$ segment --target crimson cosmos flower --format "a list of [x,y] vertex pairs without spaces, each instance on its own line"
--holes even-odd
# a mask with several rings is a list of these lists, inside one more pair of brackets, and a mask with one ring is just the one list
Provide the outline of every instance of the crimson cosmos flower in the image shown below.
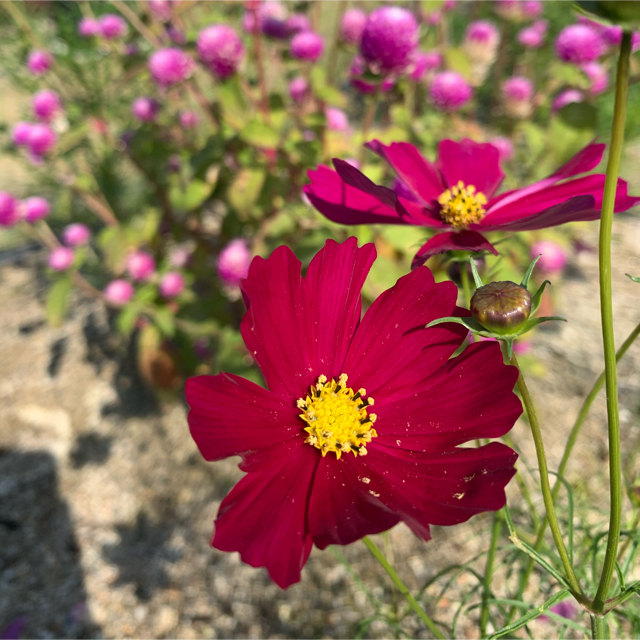
[[216,520],[212,546],[223,551],[239,551],[243,561],[255,567],[266,566],[272,579],[283,589],[298,581],[313,544],[322,549],[331,544],[348,544],[366,535],[383,532],[402,520],[424,541],[430,538],[429,525],[451,525],[465,521],[478,512],[500,509],[505,503],[504,488],[514,474],[515,452],[498,442],[475,448],[457,448],[469,440],[498,437],[508,432],[523,409],[513,391],[518,369],[505,365],[497,343],[474,343],[452,361],[449,356],[463,343],[467,332],[455,323],[424,329],[430,320],[464,311],[456,307],[456,286],[449,282],[436,284],[428,267],[416,269],[373,302],[361,321],[361,288],[376,255],[372,243],[359,248],[354,237],[341,245],[329,240],[311,262],[305,278],[301,278],[301,264],[288,247],[278,247],[268,259],[254,258],[247,278],[240,283],[248,309],[240,327],[246,345],[263,372],[268,389],[231,374],[190,378],[186,386],[191,434],[207,461],[239,455],[245,476],[222,502]]
[[[430,163],[410,143],[400,142],[387,146],[375,140],[365,145],[387,161],[406,185],[410,193],[398,196],[392,189],[376,185],[358,170],[342,160],[334,159],[335,172],[323,165],[308,172],[312,183],[305,186],[304,190],[311,203],[330,220],[344,224],[390,223],[421,226],[449,231],[437,234],[421,247],[414,259],[412,269],[423,264],[430,256],[450,250],[489,251],[497,255],[497,251],[480,232],[497,231],[521,231],[545,228],[573,221],[593,220],[600,217],[605,177],[604,173],[573,178],[598,166],[605,148],[604,144],[590,144],[549,177],[522,188],[495,195],[504,177],[500,164],[498,149],[489,143],[477,143],[468,139],[457,142],[448,139],[439,142],[437,162]],[[627,182],[618,179],[615,212],[625,211],[639,202],[640,198],[627,196]]]

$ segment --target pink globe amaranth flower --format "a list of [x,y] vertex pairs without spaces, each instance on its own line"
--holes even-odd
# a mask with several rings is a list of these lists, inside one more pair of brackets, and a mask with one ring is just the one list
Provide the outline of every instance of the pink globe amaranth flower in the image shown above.
[[75,259],[75,254],[73,250],[67,247],[57,247],[49,254],[48,261],[49,267],[55,271],[61,272],[67,270],[72,266]]
[[161,21],[165,22],[170,20],[172,14],[173,4],[174,4],[172,0],[149,0],[148,6],[151,12],[155,18]]
[[443,11],[448,12],[452,11],[456,6],[457,4],[457,0],[445,0],[443,3],[442,7]]
[[117,279],[110,282],[104,289],[104,297],[107,302],[114,306],[121,307],[128,303],[134,295],[134,289],[131,283],[123,279]]
[[185,129],[192,129],[196,127],[200,122],[200,117],[198,113],[194,111],[180,111],[179,117],[180,125]]
[[48,216],[51,208],[49,203],[46,199],[36,196],[25,199],[22,203],[22,211],[25,221],[29,223],[33,223]]
[[100,35],[104,38],[109,40],[122,37],[127,33],[128,29],[127,24],[123,18],[115,14],[105,14],[99,18]]
[[[564,618],[572,620],[576,618],[578,612],[576,607],[571,600],[565,600],[550,607],[550,611]],[[542,614],[538,619],[542,621],[549,621],[549,616]]]
[[60,99],[57,93],[48,89],[37,92],[32,99],[32,108],[35,116],[38,119],[45,122],[49,122],[60,112],[62,107]]
[[590,82],[590,86],[587,92],[591,95],[598,95],[606,91],[609,83],[608,74],[605,68],[597,62],[591,62],[583,65],[582,70],[588,78]]
[[418,47],[419,30],[418,25],[412,13],[407,10],[397,6],[384,6],[374,10],[369,16],[365,25],[360,42],[360,52],[373,68],[382,73],[402,72],[411,63],[414,52]]
[[162,296],[166,298],[173,298],[182,294],[185,289],[185,283],[184,276],[178,272],[169,272],[163,276],[160,282],[159,289]]
[[237,239],[230,242],[221,252],[217,260],[217,270],[219,278],[226,286],[233,287],[239,286],[241,280],[247,277],[249,266],[251,259],[251,254],[245,241],[241,239]]
[[441,23],[442,19],[442,11],[436,10],[429,13],[424,17],[424,21],[427,25],[431,26],[435,26]]
[[31,130],[33,126],[33,123],[21,121],[15,124],[12,130],[12,140],[15,145],[19,146],[23,146],[27,145],[31,134]]
[[311,25],[309,19],[305,14],[298,13],[293,15],[287,20],[287,24],[290,34],[295,34],[304,32],[311,31]]
[[557,37],[555,44],[555,50],[558,58],[564,61],[578,65],[593,61],[602,56],[606,51],[605,45],[599,33],[593,28],[584,24],[574,24],[564,28]]
[[142,251],[136,251],[128,257],[126,265],[127,271],[134,281],[141,281],[149,279],[155,273],[155,260],[149,253]]
[[229,77],[235,73],[244,55],[244,47],[242,41],[233,29],[225,25],[211,25],[201,31],[197,40],[197,48],[200,58],[217,78],[222,79]]
[[550,240],[541,240],[533,244],[530,251],[532,261],[541,254],[540,258],[536,264],[536,268],[541,272],[545,274],[551,274],[559,272],[564,268],[567,262],[567,255],[564,249],[558,244]]
[[539,48],[544,44],[546,37],[548,26],[548,22],[545,20],[540,20],[527,27],[520,31],[517,37],[519,43],[528,48]]
[[340,36],[343,41],[349,44],[355,45],[359,45],[367,20],[367,13],[361,9],[357,8],[350,8],[345,11],[341,19]]
[[347,116],[345,112],[337,108],[329,107],[325,109],[326,122],[328,129],[334,131],[345,131],[349,129],[349,124]]
[[622,39],[623,31],[621,27],[613,25],[609,26],[600,25],[599,23],[593,22],[591,26],[598,30],[605,44],[610,47],[619,47]]
[[68,246],[73,247],[87,244],[91,236],[91,231],[87,226],[81,223],[74,223],[64,228],[62,236],[64,243]]
[[149,70],[154,80],[161,86],[167,87],[182,81],[189,77],[194,72],[195,64],[191,57],[181,49],[171,47],[154,52],[149,60]]
[[[541,229],[574,221],[599,219],[601,214],[605,174],[593,174],[576,177],[592,170],[599,164],[605,149],[605,144],[590,144],[550,176],[525,187],[497,194],[504,177],[497,148],[491,144],[464,139],[459,142],[444,139],[439,143],[437,161],[433,163],[424,158],[413,145],[403,142],[385,145],[374,139],[365,146],[386,160],[418,199],[417,203],[397,196],[392,190],[374,183],[357,170],[341,160],[333,159],[336,172],[323,165],[309,172],[310,183],[303,188],[312,205],[332,221],[344,224],[370,224],[379,223],[413,225],[436,229],[439,233],[429,240],[419,251],[413,262],[414,267],[423,264],[430,256],[450,250],[489,251],[497,255],[497,251],[482,234],[493,231],[523,231]],[[640,198],[627,195],[627,182],[618,180],[614,211],[626,211],[640,202]],[[461,212],[455,205],[457,196],[468,198],[469,208]]]
[[568,105],[572,103],[579,103],[584,101],[584,94],[580,91],[576,89],[568,89],[559,93],[554,99],[551,106],[552,112],[556,112]]
[[538,0],[525,0],[522,3],[522,12],[525,17],[530,19],[534,19],[538,17],[542,14],[543,10],[543,3]]
[[445,71],[436,74],[433,79],[429,88],[429,93],[432,103],[439,109],[445,111],[455,111],[459,109],[469,102],[473,95],[473,91],[471,87],[461,75],[453,71]]
[[78,23],[77,30],[78,34],[82,37],[86,38],[96,36],[101,33],[101,29],[99,21],[93,18],[87,18],[83,17]]
[[350,69],[350,75],[349,80],[351,85],[361,94],[371,94],[378,90],[383,93],[390,91],[395,85],[397,80],[392,76],[378,77],[378,82],[373,81],[370,77],[364,78],[364,75],[368,68],[366,61],[362,56],[358,55],[353,59]]
[[514,152],[514,148],[512,143],[510,139],[506,137],[502,136],[497,136],[488,141],[488,142],[498,149],[499,155],[499,159],[502,161],[509,161],[513,156]]
[[463,48],[471,60],[477,62],[484,64],[492,64],[496,57],[497,51],[500,41],[500,33],[497,27],[490,21],[481,20],[469,24],[465,33],[463,44]]
[[418,52],[414,61],[414,66],[409,76],[415,81],[419,81],[432,71],[442,66],[443,62],[442,54],[437,51],[431,51],[427,52]]
[[145,96],[142,96],[135,99],[131,109],[134,116],[141,121],[148,122],[155,120],[160,110],[160,104],[153,98]]
[[50,69],[54,60],[53,56],[49,52],[42,50],[34,50],[29,55],[27,61],[27,67],[32,74],[38,76],[42,75]]
[[6,191],[0,191],[0,226],[9,227],[15,225],[18,221],[20,217],[19,201]]
[[[219,506],[212,545],[222,551],[238,551],[242,560],[253,567],[266,567],[272,580],[283,589],[298,581],[313,546],[323,549],[332,544],[347,545],[367,535],[386,531],[402,520],[421,539],[430,540],[430,525],[455,525],[481,512],[499,510],[505,503],[505,487],[515,473],[516,453],[498,441],[479,448],[459,447],[475,438],[497,438],[510,431],[523,408],[512,390],[518,375],[516,368],[504,365],[498,344],[471,344],[458,358],[448,359],[463,342],[467,332],[454,323],[423,329],[430,320],[459,313],[456,286],[449,282],[437,284],[427,267],[408,274],[372,304],[361,321],[361,289],[376,255],[373,243],[358,249],[355,237],[340,245],[330,239],[312,261],[303,279],[300,263],[289,248],[281,245],[267,260],[255,258],[241,288],[248,309],[240,327],[247,348],[261,369],[268,389],[233,374],[193,377],[186,382],[190,432],[205,460],[219,460],[239,454],[245,475]],[[324,436],[326,415],[335,416],[345,410],[331,435]],[[323,416],[314,422],[317,396],[323,398]]]
[[311,31],[297,33],[292,39],[290,45],[290,52],[292,57],[301,60],[315,62],[321,57],[324,50],[324,39],[318,34]]
[[257,10],[258,18],[258,26],[262,33],[267,36],[276,39],[286,39],[290,37],[291,33],[287,18],[287,11],[286,7],[283,3],[273,0],[269,0],[260,5]]
[[31,126],[27,145],[32,155],[36,157],[40,157],[44,156],[53,148],[57,141],[57,136],[53,130],[49,125],[42,123],[36,123]]
[[309,94],[309,83],[303,76],[298,76],[290,81],[288,88],[290,96],[295,103],[299,104],[303,103],[306,98]]
[[534,88],[533,84],[529,79],[519,76],[515,76],[503,81],[502,90],[505,111],[509,116],[517,118],[527,118],[531,115],[532,109],[532,100],[534,92]]

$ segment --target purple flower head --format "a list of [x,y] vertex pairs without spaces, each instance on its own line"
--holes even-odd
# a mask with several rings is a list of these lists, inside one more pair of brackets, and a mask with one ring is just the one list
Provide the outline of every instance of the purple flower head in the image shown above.
[[423,79],[429,72],[440,65],[441,61],[441,57],[439,53],[435,52],[426,52],[416,51],[410,69],[409,75],[412,80],[417,82]]
[[466,30],[463,45],[465,51],[471,60],[487,64],[492,63],[495,58],[500,40],[500,33],[497,27],[490,21],[481,20],[470,23]]
[[296,13],[287,20],[287,24],[290,34],[295,34],[304,32],[311,31],[311,25],[308,17],[304,14],[300,13]]
[[544,43],[546,37],[548,26],[548,22],[545,20],[540,20],[521,30],[517,36],[518,42],[527,48],[540,48]]
[[551,108],[553,112],[556,112],[568,105],[572,103],[579,103],[584,101],[584,94],[580,91],[576,89],[566,89],[558,94],[553,100]]
[[9,622],[7,626],[0,630],[0,640],[19,640],[21,637],[28,620],[27,616],[21,616]]
[[534,87],[532,82],[527,78],[518,76],[514,76],[504,81],[502,87],[502,91],[505,110],[507,114],[513,117],[526,118],[531,114],[532,105],[531,103],[534,92]]
[[49,52],[42,50],[34,50],[29,55],[27,61],[27,67],[32,74],[38,76],[42,75],[50,69],[53,63],[53,56]]
[[290,81],[288,89],[290,96],[295,103],[300,104],[304,102],[309,92],[309,85],[306,79],[300,75]]
[[269,0],[258,7],[258,25],[261,31],[267,36],[276,39],[286,39],[290,37],[291,33],[287,18],[287,10],[284,4],[275,0]]
[[324,39],[318,34],[311,31],[297,33],[291,40],[290,49],[292,57],[302,60],[314,62],[320,58],[324,50]]
[[162,277],[159,287],[159,290],[162,296],[166,298],[173,298],[178,296],[185,290],[185,281],[183,275],[178,272],[169,272]]
[[584,24],[573,24],[563,29],[558,36],[555,43],[555,50],[557,55],[561,60],[578,65],[593,61],[603,55],[606,51],[605,45],[599,33],[593,28]]
[[91,231],[86,225],[79,223],[74,223],[64,228],[62,236],[64,243],[68,246],[73,247],[87,244],[91,236]]
[[621,27],[613,25],[602,28],[602,24],[597,26],[600,27],[600,34],[603,40],[608,46],[613,47],[618,47],[620,44],[622,39],[623,31]]
[[349,123],[345,112],[337,108],[329,107],[324,110],[328,129],[334,131],[346,131],[349,127]]
[[48,89],[44,89],[33,95],[32,102],[32,107],[35,117],[42,121],[47,122],[51,121],[61,109],[61,102],[57,93]]
[[198,36],[197,43],[197,49],[200,57],[216,78],[223,79],[235,73],[244,55],[244,47],[242,41],[233,29],[225,25],[211,25],[202,30]]
[[42,123],[36,123],[31,126],[27,144],[32,155],[36,157],[41,157],[47,154],[57,142],[57,136],[53,130],[49,125]]
[[159,85],[167,87],[180,82],[187,78],[193,73],[195,64],[191,57],[182,50],[182,49],[171,47],[154,52],[149,60],[149,69],[153,78]]
[[48,261],[49,267],[55,271],[61,272],[65,271],[71,267],[74,261],[75,257],[73,250],[67,247],[57,247],[49,254]]
[[632,53],[634,53],[640,49],[640,32],[635,30],[632,34],[631,47]]
[[142,251],[136,251],[128,257],[126,265],[127,271],[134,281],[141,281],[149,279],[155,273],[155,260],[149,253]]
[[123,306],[130,301],[134,293],[134,289],[130,282],[122,279],[116,279],[109,283],[104,290],[104,297],[107,302],[115,306],[119,307]]
[[17,223],[19,219],[19,201],[6,191],[0,191],[0,226],[10,227]]
[[457,0],[445,0],[442,6],[443,11],[447,12],[451,11],[455,8],[457,4]]
[[360,43],[367,19],[367,13],[361,9],[357,8],[350,8],[342,15],[340,34],[343,41],[349,44],[356,45]]
[[173,4],[174,4],[172,0],[149,0],[149,8],[154,17],[159,20],[165,22],[170,20],[172,12]]
[[[565,600],[552,606],[549,610],[554,613],[564,618],[572,620],[576,618],[577,610],[573,602],[569,600]],[[538,618],[541,620],[548,621],[549,617],[543,614]]]
[[242,27],[245,32],[251,34],[257,33],[259,31],[258,24],[256,20],[256,16],[253,11],[245,11],[242,22]]
[[97,19],[91,18],[86,18],[82,17],[78,23],[77,27],[77,31],[80,36],[84,38],[92,37],[100,34],[101,30],[100,24]]
[[160,110],[160,104],[155,99],[145,96],[140,96],[133,101],[131,109],[134,116],[141,121],[148,122],[155,120]]
[[561,246],[550,240],[542,240],[534,244],[531,248],[530,254],[533,261],[539,254],[541,256],[535,266],[544,274],[551,274],[561,272],[567,262],[567,254]]
[[50,214],[50,205],[48,201],[41,197],[35,196],[25,199],[22,203],[22,210],[25,221],[29,223],[33,223],[44,218]]
[[122,37],[126,34],[128,29],[127,24],[122,17],[115,14],[105,14],[99,18],[100,34],[103,38],[111,40]]
[[363,75],[367,69],[367,64],[363,57],[359,55],[353,59],[350,69],[350,84],[359,92],[366,95],[373,93],[378,90],[385,94],[395,86],[395,79],[392,77],[385,77],[381,79],[376,83],[370,79],[365,79]]
[[33,126],[33,123],[21,121],[15,124],[12,130],[12,139],[14,144],[18,146],[23,146],[27,145],[31,134],[31,130]]
[[607,88],[609,83],[607,71],[599,62],[591,62],[583,65],[582,68],[583,71],[590,81],[590,85],[588,91],[589,95],[598,95],[604,92]]
[[235,239],[228,244],[221,252],[217,261],[217,268],[218,276],[225,285],[231,287],[238,287],[241,280],[247,277],[251,260],[251,254],[245,241],[241,239]]
[[200,122],[200,117],[198,113],[194,111],[186,110],[180,112],[179,117],[180,124],[182,128],[187,129],[192,129],[196,127]]
[[419,31],[418,25],[412,13],[407,10],[397,6],[383,6],[373,11],[368,18],[363,31],[360,46],[360,51],[362,55],[371,65],[382,73],[401,72],[411,63],[413,54],[418,45]]
[[543,10],[543,3],[538,0],[525,0],[522,4],[522,12],[525,17],[531,19],[538,18],[542,14]]
[[432,103],[439,109],[445,111],[456,111],[466,104],[471,100],[473,93],[472,88],[461,75],[453,71],[444,71],[435,75],[429,88],[429,93]]
[[499,153],[499,157],[501,161],[506,161],[510,160],[513,156],[514,150],[513,145],[510,139],[506,137],[502,136],[498,136],[493,138],[489,141],[493,146],[497,148]]

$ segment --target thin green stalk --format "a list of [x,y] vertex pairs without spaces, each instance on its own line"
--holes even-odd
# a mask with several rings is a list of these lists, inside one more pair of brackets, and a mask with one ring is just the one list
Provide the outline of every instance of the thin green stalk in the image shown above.
[[604,621],[604,617],[594,614],[590,614],[591,622],[592,638],[596,640],[605,639]]
[[471,297],[472,296],[471,291],[468,273],[467,272],[467,262],[459,262],[460,270],[460,275],[463,292],[464,294],[465,304],[468,308],[470,307]]
[[361,166],[363,164],[365,155],[366,148],[363,146],[367,141],[368,136],[373,123],[378,104],[379,91],[377,90],[369,96],[369,100],[362,123],[362,127],[361,132],[362,138],[359,157],[358,159]]
[[481,615],[480,620],[480,636],[485,638],[487,625],[489,618],[489,606],[488,601],[491,596],[491,584],[492,580],[497,546],[498,540],[501,530],[502,521],[499,512],[493,513],[493,522],[490,545],[487,558],[484,577]]
[[622,477],[616,361],[613,320],[611,269],[611,242],[614,208],[624,135],[628,89],[629,63],[631,48],[631,32],[625,31],[622,39],[617,70],[614,115],[601,214],[599,252],[601,312],[605,362],[605,384],[606,388],[609,442],[610,500],[610,519],[606,553],[597,593],[593,601],[593,610],[597,613],[603,610],[612,577],[614,572],[621,526],[622,508]]
[[375,543],[366,535],[362,540],[377,561],[378,561],[388,574],[394,584],[406,599],[409,605],[436,637],[441,640],[445,640],[445,637],[435,624],[429,617],[412,595],[406,586]]
[[517,384],[528,415],[535,446],[540,476],[541,487],[545,508],[550,525],[555,544],[561,559],[569,585],[574,593],[582,595],[582,591],[575,575],[566,549],[555,513],[549,480],[547,463],[541,431],[538,420],[537,413],[515,354],[511,358],[511,363],[520,369],[520,373]]

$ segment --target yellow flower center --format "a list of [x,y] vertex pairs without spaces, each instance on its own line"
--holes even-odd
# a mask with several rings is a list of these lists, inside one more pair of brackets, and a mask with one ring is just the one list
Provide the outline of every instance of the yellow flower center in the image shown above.
[[488,204],[485,195],[481,192],[476,192],[476,188],[472,185],[467,186],[460,180],[455,187],[448,189],[439,196],[438,201],[442,207],[440,214],[443,220],[449,225],[458,230],[466,229],[470,224],[479,222],[484,216],[486,212],[484,205]]
[[305,441],[319,449],[324,457],[330,451],[334,452],[339,460],[343,453],[350,452],[356,455],[367,455],[366,446],[377,433],[372,427],[377,418],[376,414],[367,414],[367,408],[375,404],[372,397],[367,398],[365,389],[354,390],[346,386],[348,376],[342,373],[337,380],[328,381],[325,375],[319,376],[317,384],[311,387],[307,396],[297,401],[297,407],[305,412],[299,415],[308,425],[304,430],[309,434]]

